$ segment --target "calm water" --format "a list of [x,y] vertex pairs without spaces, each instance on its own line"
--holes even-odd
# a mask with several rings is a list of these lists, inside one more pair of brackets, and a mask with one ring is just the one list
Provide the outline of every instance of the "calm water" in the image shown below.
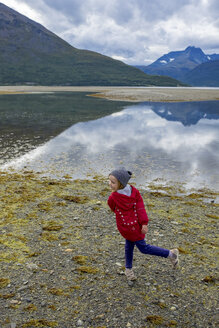
[[87,97],[85,93],[68,93],[60,92],[58,93],[30,94],[28,95],[0,95],[0,165],[11,159],[15,158],[26,153],[56,136],[74,124],[78,122],[93,120],[121,110],[124,106],[128,104],[127,102],[117,103],[119,102],[109,102],[103,99],[98,99],[91,97]]
[[[125,166],[134,172],[136,176],[135,181],[138,185],[145,186],[153,181],[166,182],[180,182],[189,188],[196,188],[205,187],[217,189],[218,181],[219,107],[219,101],[208,102],[178,103],[146,103],[132,104],[114,102],[86,97],[82,94],[71,95],[59,94],[45,95],[30,95],[28,99],[30,103],[35,96],[36,110],[25,109],[25,121],[19,121],[20,128],[24,124],[23,131],[28,131],[28,146],[21,151],[25,154],[19,157],[19,146],[14,156],[7,146],[7,142],[18,145],[22,135],[17,126],[16,120],[12,114],[6,110],[4,115],[9,115],[14,122],[14,130],[9,118],[4,122],[5,132],[1,134],[4,141],[0,150],[2,154],[6,148],[9,159],[16,158],[10,161],[2,156],[3,167],[12,166],[19,169],[24,167],[60,177],[68,174],[76,178],[89,175],[102,174],[107,175],[110,170],[118,166]],[[51,102],[48,108],[40,104],[39,99],[48,99],[48,96]],[[5,135],[9,132],[11,126],[11,131],[13,138],[5,139]],[[19,116],[23,113],[21,105]],[[53,113],[53,104],[56,109]],[[39,143],[37,147],[36,139]]]

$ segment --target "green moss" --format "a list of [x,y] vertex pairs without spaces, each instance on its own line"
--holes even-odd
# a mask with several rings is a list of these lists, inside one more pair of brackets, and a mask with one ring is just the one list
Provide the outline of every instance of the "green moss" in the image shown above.
[[209,283],[214,283],[218,281],[219,279],[219,278],[211,275],[210,276],[206,276],[203,280],[204,282]]
[[53,221],[50,221],[46,224],[43,226],[43,230],[50,231],[58,231],[62,229],[63,227],[63,225],[62,225],[57,222],[52,220]]
[[23,263],[24,257],[22,256],[19,257],[19,254],[14,252],[10,252],[8,251],[6,252],[1,252],[0,255],[0,262],[5,262],[9,263],[10,262],[14,262],[16,261],[21,263],[22,261]]
[[10,283],[10,279],[6,278],[0,278],[0,288],[4,288],[5,287]]
[[93,209],[95,211],[99,211],[100,209],[101,208],[97,206],[93,206],[92,210]]
[[55,305],[52,304],[48,306],[48,308],[53,310],[54,311],[58,310],[57,309]]
[[156,315],[150,315],[146,317],[146,320],[151,323],[155,325],[161,325],[164,321],[163,317]]
[[217,221],[219,218],[219,216],[218,215],[210,214],[206,214],[207,217],[216,219]]
[[52,288],[47,291],[53,295],[60,296],[69,296],[69,293],[65,292],[63,289],[59,288]]
[[134,311],[135,309],[136,308],[132,305],[128,304],[125,309],[128,313],[129,311],[129,313]]
[[26,246],[26,242],[25,238],[24,241],[14,238],[14,236],[12,235],[6,235],[1,237],[0,238],[0,244],[4,245],[5,246],[14,250],[21,250],[27,252],[29,252],[29,247]]
[[77,263],[82,265],[86,263],[88,258],[87,256],[80,255],[76,256],[75,256],[71,259]]
[[165,303],[161,302],[159,302],[158,305],[161,309],[167,308],[167,305]]
[[53,205],[52,203],[48,201],[43,201],[45,202],[42,202],[37,205],[40,210],[43,211],[47,212],[52,210],[53,206]]
[[169,327],[174,327],[172,328],[177,327],[177,321],[173,320],[169,321],[171,322],[168,322],[166,326]]
[[15,293],[11,293],[9,294],[0,294],[0,298],[7,299],[13,298],[15,295]]
[[25,312],[26,311],[32,312],[37,311],[37,307],[33,304],[30,304],[25,307],[24,308]]
[[72,291],[76,290],[81,289],[81,286],[79,285],[73,285],[75,286],[70,286],[69,290]]
[[99,270],[95,268],[88,266],[81,266],[77,268],[77,272],[78,271],[82,273],[96,274]]
[[42,240],[52,242],[50,241],[55,241],[59,239],[58,236],[57,236],[52,233],[48,232],[44,232],[43,234],[42,232],[41,238]]
[[183,254],[191,254],[191,251],[189,249],[181,248],[183,247],[178,247],[179,252]]
[[21,327],[23,328],[32,327],[57,327],[58,325],[59,324],[55,321],[50,321],[46,319],[33,319],[23,324],[22,325]]

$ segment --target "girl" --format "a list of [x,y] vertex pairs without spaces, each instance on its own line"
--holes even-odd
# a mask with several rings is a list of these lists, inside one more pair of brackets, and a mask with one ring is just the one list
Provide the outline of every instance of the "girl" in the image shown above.
[[112,192],[108,199],[108,204],[111,209],[116,215],[116,219],[117,227],[122,236],[126,239],[125,248],[125,275],[129,281],[136,280],[136,278],[132,269],[133,255],[135,244],[141,253],[169,258],[172,263],[174,268],[179,264],[179,258],[178,260],[179,253],[178,249],[169,250],[147,244],[144,239],[145,235],[148,231],[148,218],[142,198],[138,190],[134,186],[127,184],[132,175],[132,173],[123,169],[116,169],[109,174],[109,184]]

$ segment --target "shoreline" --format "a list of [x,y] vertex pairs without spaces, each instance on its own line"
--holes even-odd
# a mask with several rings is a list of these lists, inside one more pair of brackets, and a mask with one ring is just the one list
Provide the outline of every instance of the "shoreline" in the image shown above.
[[[217,300],[217,266],[215,260],[218,248],[216,234],[218,206],[212,202],[207,203],[203,200],[207,195],[203,192],[179,197],[169,188],[164,195],[158,191],[141,191],[149,217],[149,230],[146,242],[168,248],[177,247],[180,252],[180,268],[174,271],[168,260],[143,255],[136,251],[134,258],[134,269],[138,279],[132,287],[128,286],[124,272],[124,240],[117,231],[114,215],[107,206],[107,201],[110,191],[105,177],[94,177],[92,181],[71,180],[67,179],[60,181],[48,178],[41,178],[29,171],[25,171],[21,174],[0,172],[0,201],[2,209],[0,216],[1,232],[0,236],[1,246],[0,304],[1,312],[0,325],[4,328],[11,326],[24,328],[29,327],[73,327],[82,326],[87,328],[136,327],[154,326],[159,323],[166,327],[177,327],[182,328],[189,325],[199,328],[211,325],[216,327],[215,309]],[[214,199],[215,195],[209,194],[210,200]]]
[[91,96],[99,98],[103,98],[114,101],[143,102],[149,101],[150,102],[179,102],[202,101],[219,101],[219,88],[187,87],[125,87],[83,86],[0,86],[0,95],[21,94],[49,93],[52,92],[90,92],[89,96]]

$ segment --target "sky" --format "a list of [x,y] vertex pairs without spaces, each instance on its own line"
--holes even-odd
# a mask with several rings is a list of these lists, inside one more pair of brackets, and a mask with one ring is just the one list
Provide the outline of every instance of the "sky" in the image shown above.
[[179,51],[183,50],[188,46],[200,47],[207,54],[219,53],[219,0],[213,0],[94,0],[0,0],[4,4],[33,20],[41,24],[76,48],[90,50],[103,54],[122,61],[130,65],[148,65],[163,55],[171,51]]

